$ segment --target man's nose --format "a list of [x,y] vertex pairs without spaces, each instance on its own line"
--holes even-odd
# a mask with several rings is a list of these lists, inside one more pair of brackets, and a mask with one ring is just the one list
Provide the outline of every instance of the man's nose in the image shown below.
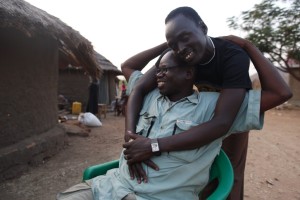
[[185,45],[183,43],[179,43],[177,44],[177,48],[176,52],[178,55],[182,53],[182,51],[183,53],[185,49]]
[[165,73],[164,74],[161,70],[160,72],[156,73],[156,77],[158,78],[163,77]]

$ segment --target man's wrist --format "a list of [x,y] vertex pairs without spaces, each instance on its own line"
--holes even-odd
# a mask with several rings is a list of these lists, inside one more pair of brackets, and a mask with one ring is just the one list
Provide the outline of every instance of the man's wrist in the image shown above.
[[157,156],[160,156],[161,154],[161,152],[159,146],[158,139],[156,138],[152,139],[151,140],[151,149],[153,154]]

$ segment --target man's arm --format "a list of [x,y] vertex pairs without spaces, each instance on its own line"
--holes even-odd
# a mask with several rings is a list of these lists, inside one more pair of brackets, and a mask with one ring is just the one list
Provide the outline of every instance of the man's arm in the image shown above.
[[[209,121],[176,135],[171,136],[158,139],[159,146],[161,152],[168,152],[173,151],[188,150],[198,148],[207,144],[218,138],[224,136],[231,126],[233,122],[241,104],[244,98],[245,93],[245,89],[226,89],[220,94],[216,108],[214,117]],[[124,152],[130,159],[127,160],[128,164],[150,159],[153,156],[150,143],[151,143],[150,139],[140,136],[133,134],[129,134],[131,138],[136,140],[127,143],[122,146],[127,149]]]
[[222,37],[225,39],[237,44],[245,50],[248,54],[252,61],[252,62],[258,73],[262,89],[261,104],[260,112],[263,112],[275,107],[283,103],[292,97],[292,93],[289,87],[278,72],[274,65],[265,57],[263,55],[259,49],[249,41],[245,39],[236,36],[230,35],[232,36],[228,36]]
[[[126,112],[125,133],[125,141],[129,141],[129,137],[126,136],[128,131],[135,134],[136,125],[138,120],[139,113],[141,109],[144,96],[149,92],[153,90],[156,86],[156,81],[155,74],[156,72],[155,67],[153,67],[145,73],[141,79],[137,82],[130,95],[127,102],[127,108],[128,112]],[[126,60],[121,66],[122,72],[128,82],[130,76],[133,71],[137,70],[141,71],[150,61],[161,54],[167,47],[167,43],[162,43],[162,44],[137,54]]]
[[[129,136],[127,136],[127,131],[135,133],[136,126],[138,119],[140,110],[142,106],[143,99],[145,95],[156,87],[156,82],[155,73],[156,71],[154,66],[149,71],[138,80],[131,92],[127,103],[127,107],[128,111],[126,112],[125,125],[125,135],[124,137],[125,141],[129,141]],[[139,53],[131,57],[124,62],[121,67],[123,74],[128,82],[132,73],[137,70],[140,71],[153,59],[160,55],[167,48],[167,44],[164,43],[157,46]],[[147,176],[145,172],[142,167],[141,163],[134,163],[136,164],[128,165],[129,169],[130,175],[132,179],[137,178],[137,182],[139,183],[143,180],[147,183]],[[154,169],[158,170],[158,166],[149,160],[144,160],[144,163]]]
[[[135,71],[142,71],[142,70],[150,61],[158,56],[166,49],[167,49],[167,44],[165,43],[163,43],[159,45],[141,52],[131,57],[125,61],[121,64],[121,69],[123,74],[127,81],[129,80],[131,74]],[[152,78],[155,79],[155,78],[156,77]]]
[[[243,96],[244,92],[237,89],[227,89],[222,91],[219,100],[217,104],[215,117],[210,121],[189,130],[178,135],[159,139],[159,142],[161,151],[187,150],[199,147],[225,134],[224,130],[229,129],[226,123],[232,123],[231,118],[238,111],[230,112],[232,105],[240,106],[241,97]],[[269,62],[253,44],[241,38],[232,36],[223,38],[236,43],[247,51],[259,74],[261,81],[262,88],[261,113],[282,103],[291,98],[292,94],[289,88],[277,71],[270,61]],[[138,140],[123,146],[128,149],[123,153],[130,154],[132,158],[129,162],[135,162],[140,159],[141,160],[145,159],[146,156],[151,156],[150,141],[147,139],[139,137]],[[232,98],[237,101],[232,102]],[[216,127],[215,124],[219,124]],[[223,120],[227,118],[224,122]]]

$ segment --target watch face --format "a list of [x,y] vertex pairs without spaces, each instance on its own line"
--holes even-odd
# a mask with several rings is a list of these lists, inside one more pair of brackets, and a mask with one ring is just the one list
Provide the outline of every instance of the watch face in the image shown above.
[[160,150],[159,149],[158,143],[153,143],[151,144],[152,150],[152,152],[156,152]]

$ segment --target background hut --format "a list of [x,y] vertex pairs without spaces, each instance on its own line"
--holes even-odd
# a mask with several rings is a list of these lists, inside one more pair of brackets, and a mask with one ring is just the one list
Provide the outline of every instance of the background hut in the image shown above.
[[7,1],[1,0],[0,5],[0,123],[0,180],[13,177],[20,174],[23,170],[27,170],[28,164],[36,164],[58,152],[64,143],[64,129],[58,124],[57,115],[58,110],[57,106],[58,86],[58,69],[66,67],[70,65],[83,67],[91,77],[99,77],[102,71],[98,66],[95,57],[94,51],[91,43],[77,32],[58,19],[22,0],[11,0]]
[[66,68],[63,68],[59,70],[59,74],[58,93],[64,96],[72,106],[72,102],[80,102],[82,105],[82,111],[85,111],[85,108],[87,104],[89,92],[88,88],[90,83],[90,77],[82,67],[78,67],[70,65]]
[[[63,95],[71,102],[78,101],[82,103],[82,110],[85,111],[88,103],[89,90],[90,82],[91,81],[89,77],[86,73],[84,69],[80,67],[76,67],[69,65],[68,67],[59,70],[59,79],[58,92]],[[98,102],[100,104],[110,104],[115,98],[117,94],[116,88],[118,83],[116,79],[118,75],[122,75],[122,72],[107,59],[102,55],[94,51],[95,56],[97,64],[102,71],[102,75],[99,81]]]
[[96,59],[96,60],[103,72],[100,82],[99,87],[99,100],[98,100],[100,104],[107,104],[109,105],[115,99],[117,95],[116,84],[116,76],[121,75],[122,75],[122,72],[108,60],[103,56],[95,51]]

